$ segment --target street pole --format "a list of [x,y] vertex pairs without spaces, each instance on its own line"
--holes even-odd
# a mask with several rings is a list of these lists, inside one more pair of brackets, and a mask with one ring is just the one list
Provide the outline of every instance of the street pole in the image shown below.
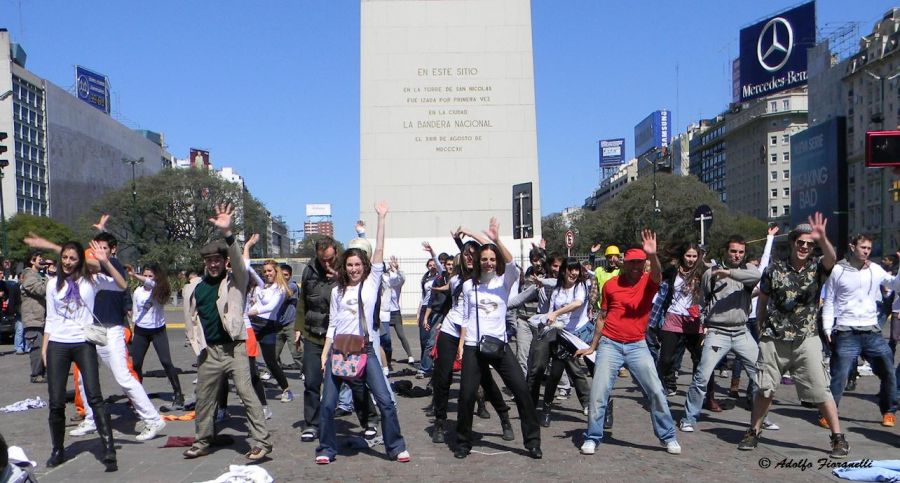
[[524,271],[524,236],[525,232],[524,225],[524,212],[523,208],[524,198],[524,193],[519,193],[518,197],[519,209],[519,229],[520,251],[520,266]]
[[[885,185],[888,178],[887,168],[880,168],[882,171],[881,181],[882,185],[882,204],[881,241],[881,248],[882,254],[889,253],[886,217],[889,210],[888,201],[890,189],[885,190]],[[879,82],[880,88],[880,97],[881,119],[874,121],[879,123],[882,130],[885,130],[886,113],[885,106],[885,80],[892,80],[900,75],[900,72],[889,76],[877,75],[866,69],[865,73],[872,77]]]
[[122,162],[126,164],[131,164],[132,170],[132,190],[133,210],[133,214],[134,222],[133,226],[135,230],[137,229],[138,219],[136,183],[136,165],[144,163],[144,158],[135,159],[130,160],[125,158],[122,159]]
[[706,221],[712,220],[712,216],[706,216],[705,214],[701,214],[700,216],[695,218],[695,220],[700,222],[700,246],[705,248],[705,225]]
[[2,231],[2,256],[4,259],[8,258],[8,235],[5,216],[5,209],[3,201],[3,190],[4,170],[9,164],[9,160],[0,160],[0,231]]

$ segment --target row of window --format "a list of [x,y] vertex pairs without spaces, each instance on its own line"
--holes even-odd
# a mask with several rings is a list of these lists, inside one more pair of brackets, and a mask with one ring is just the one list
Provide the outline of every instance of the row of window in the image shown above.
[[19,212],[40,216],[48,216],[47,203],[19,197],[17,197],[17,206]]
[[[774,171],[770,171],[770,180],[775,181],[779,180],[778,179],[778,171],[772,170]],[[782,173],[782,180],[786,180],[790,179],[790,170],[783,170]]]
[[[778,189],[773,187],[770,191],[770,198],[774,199],[778,197]],[[782,191],[784,197],[790,198],[790,189],[789,187],[785,187]]]
[[43,149],[21,142],[16,142],[16,155],[17,159],[22,159],[33,162],[43,164],[45,159],[45,153]]
[[[768,112],[779,112],[778,106],[779,104],[777,100],[769,102],[769,108]],[[790,99],[783,99],[781,103],[782,109],[784,111],[789,111],[791,106]]]
[[44,119],[43,118],[43,114],[37,111],[31,109],[27,106],[19,103],[14,103],[13,111],[15,120],[25,122],[31,125],[39,127],[43,126]]
[[25,162],[20,160],[16,160],[16,171],[17,177],[28,179],[36,181],[45,182],[45,176],[46,172],[44,167],[33,163]]
[[716,138],[724,134],[725,130],[724,124],[713,130],[708,131],[702,135],[702,139],[701,144],[707,144]]
[[18,140],[31,143],[36,145],[43,146],[44,142],[44,135],[43,130],[29,126],[20,122],[16,122],[14,129],[15,135]]
[[[782,134],[781,139],[781,144],[784,145],[788,145],[790,142],[790,134]],[[774,146],[778,145],[778,137],[777,135],[773,135],[771,136],[770,137],[770,146]]]
[[781,214],[779,214],[779,207],[776,205],[772,205],[770,208],[770,213],[771,217],[786,216],[790,215],[790,205],[783,205],[781,209]]
[[43,183],[38,183],[21,179],[17,179],[17,195],[29,197],[40,200],[45,200],[46,189]]
[[[771,153],[770,156],[770,164],[776,164],[778,161],[778,157],[779,159],[778,153]],[[781,158],[783,163],[784,162],[789,162],[790,160],[790,153],[788,152],[783,152]]]
[[19,103],[26,104],[33,107],[37,110],[43,110],[43,95],[42,91],[18,77],[14,77],[13,93],[15,94],[15,100]]

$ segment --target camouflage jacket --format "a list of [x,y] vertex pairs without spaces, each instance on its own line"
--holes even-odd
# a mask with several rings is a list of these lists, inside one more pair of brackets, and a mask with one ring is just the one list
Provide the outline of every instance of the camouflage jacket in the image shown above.
[[789,259],[775,261],[764,271],[760,283],[760,291],[768,296],[767,317],[761,324],[761,336],[788,341],[818,335],[817,320],[819,305],[820,291],[828,274],[820,260],[812,259],[799,271],[792,267]]

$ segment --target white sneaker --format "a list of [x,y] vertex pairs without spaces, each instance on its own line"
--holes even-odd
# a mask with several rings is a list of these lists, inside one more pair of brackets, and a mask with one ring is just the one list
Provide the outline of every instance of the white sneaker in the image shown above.
[[384,376],[387,377],[389,374],[389,369],[387,367],[383,367],[382,370]]
[[694,425],[686,421],[681,421],[679,427],[679,429],[683,432],[694,432],[695,430]]
[[771,421],[766,418],[763,422],[762,427],[763,429],[773,431],[779,430],[781,428],[777,424]]
[[857,366],[857,370],[860,376],[873,376],[874,374],[872,369],[869,363],[865,362],[861,365]]
[[260,379],[264,381],[267,381],[271,379],[272,377],[270,373],[268,372],[264,372],[260,374]]
[[586,416],[590,415],[589,414],[589,407],[587,406],[586,405],[583,409],[583,414]]
[[596,450],[596,442],[590,440],[586,440],[580,448],[580,452],[585,455],[591,455],[595,454]]
[[272,419],[273,415],[272,411],[270,410],[268,406],[263,406],[263,412],[266,420]]
[[165,421],[161,419],[154,421],[147,421],[143,430],[136,438],[139,441],[146,441],[152,439],[158,435],[158,434],[166,425]]
[[415,363],[414,358],[410,356],[407,361],[410,365]]
[[96,427],[95,422],[91,419],[86,418],[75,428],[71,430],[68,434],[71,436],[84,436],[88,434],[96,432]]
[[682,448],[676,440],[673,440],[665,444],[667,453],[675,455],[680,455],[682,452]]

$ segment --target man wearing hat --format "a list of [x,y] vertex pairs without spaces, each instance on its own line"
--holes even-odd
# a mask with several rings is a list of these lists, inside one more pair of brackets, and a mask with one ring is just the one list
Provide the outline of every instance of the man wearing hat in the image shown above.
[[[760,283],[757,311],[760,338],[758,366],[759,388],[756,393],[752,410],[751,425],[738,446],[738,450],[751,450],[757,447],[763,421],[783,374],[791,373],[800,400],[816,404],[832,431],[830,457],[845,458],[849,453],[849,445],[840,430],[836,405],[829,387],[830,379],[823,360],[821,340],[818,331],[817,321],[821,288],[836,262],[836,253],[826,234],[827,221],[820,212],[808,217],[808,223],[799,225],[788,234],[791,251],[789,258],[773,262],[764,270]],[[813,249],[817,244],[824,255],[820,258],[813,257]]]
[[[589,348],[577,351],[575,356],[584,356],[596,351],[595,370],[590,399],[587,430],[581,452],[589,455],[595,453],[597,444],[602,441],[604,429],[603,425],[609,397],[619,368],[625,366],[644,389],[650,401],[651,420],[655,434],[665,445],[669,454],[681,454],[681,448],[676,439],[675,425],[652,357],[645,341],[645,334],[653,299],[661,283],[662,271],[657,254],[656,233],[646,229],[642,233],[643,249],[633,248],[625,251],[624,264],[621,273],[604,284],[602,295],[602,303],[593,339]],[[646,274],[643,269],[648,259],[652,270]]]
[[[199,354],[198,359],[196,394],[196,438],[193,446],[183,453],[185,458],[190,459],[208,455],[215,433],[214,422],[217,394],[222,378],[232,376],[237,394],[247,411],[247,422],[254,444],[245,456],[252,460],[260,460],[272,451],[272,445],[261,404],[253,389],[245,344],[246,332],[243,317],[248,281],[248,272],[242,260],[241,248],[231,231],[233,208],[230,204],[216,207],[216,216],[209,219],[221,232],[226,240],[216,240],[204,246],[200,251],[205,267],[205,277],[185,292],[185,309],[186,331],[191,344]],[[225,266],[229,260],[233,261],[230,273]],[[200,324],[195,323],[195,314]]]
[[[602,290],[605,283],[620,273],[621,261],[621,253],[619,249],[616,245],[609,245],[604,253],[607,261],[607,265],[596,268],[594,272],[597,282],[592,288],[592,299],[596,297],[596,307],[600,307],[602,300]],[[597,243],[591,247],[592,256],[600,249],[601,244]]]

